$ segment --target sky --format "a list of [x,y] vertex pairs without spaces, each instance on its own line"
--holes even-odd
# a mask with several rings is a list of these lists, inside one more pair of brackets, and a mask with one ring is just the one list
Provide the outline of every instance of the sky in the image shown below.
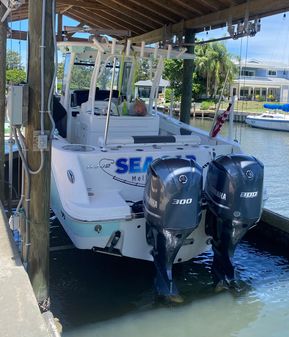
[[[262,18],[261,21],[261,31],[257,33],[254,37],[246,37],[236,40],[231,40],[233,39],[223,41],[228,50],[231,55],[240,57],[243,60],[256,59],[264,61],[274,61],[289,64],[289,12]],[[26,66],[27,54],[26,41],[21,41],[23,42],[8,39],[7,44],[7,48],[21,53],[21,61],[23,66]],[[206,40],[210,39],[219,38],[227,35],[227,28],[221,28],[223,29],[210,30],[206,32],[197,34],[197,38]],[[10,27],[15,30],[27,30],[27,20],[10,24]],[[79,23],[69,18],[64,18],[64,25],[76,26]]]
[[[274,61],[289,64],[289,12],[272,16],[261,19],[261,30],[253,37],[246,37],[236,40],[231,40],[233,39],[223,41],[230,54],[241,57],[241,59],[252,59],[252,58],[265,61]],[[227,28],[221,28],[223,29],[212,30],[205,33],[198,34],[196,38],[201,38],[205,40],[209,39],[218,38],[227,35]]]

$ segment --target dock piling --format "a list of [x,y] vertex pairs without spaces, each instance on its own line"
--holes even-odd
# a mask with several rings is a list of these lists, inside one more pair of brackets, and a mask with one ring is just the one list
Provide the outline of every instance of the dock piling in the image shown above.
[[[181,105],[180,114],[180,121],[190,125],[190,117],[192,101],[192,77],[194,66],[194,60],[190,59],[186,59],[182,62],[184,62],[183,70],[182,93]],[[195,42],[195,35],[194,30],[188,28],[185,32],[185,43],[191,44]],[[194,53],[194,47],[195,46],[191,45],[187,47],[187,52]]]
[[[29,49],[28,72],[29,98],[29,109],[28,122],[25,135],[28,150],[27,156],[29,167],[34,170],[39,168],[41,160],[40,151],[33,151],[34,132],[40,130],[41,120],[41,104],[40,100],[41,94],[41,48],[44,48],[44,99],[45,105],[44,112],[44,130],[48,130],[52,127],[48,117],[47,110],[51,108],[47,106],[49,93],[54,71],[54,55],[53,34],[55,34],[52,28],[52,0],[46,0],[46,6],[43,18],[45,21],[45,46],[41,46],[42,8],[43,1],[34,0],[30,0],[28,10],[29,14]],[[49,226],[50,204],[50,185],[51,163],[51,142],[49,139],[47,149],[43,151],[44,160],[42,170],[37,174],[31,175],[31,197],[29,214],[30,232],[30,254],[28,260],[28,273],[38,302],[42,308],[49,305]]]

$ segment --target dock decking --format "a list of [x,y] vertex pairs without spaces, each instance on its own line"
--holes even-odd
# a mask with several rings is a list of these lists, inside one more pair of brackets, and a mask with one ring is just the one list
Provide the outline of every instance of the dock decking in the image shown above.
[[28,276],[23,266],[13,240],[4,210],[0,202],[0,313],[0,337],[55,337],[60,335],[45,323],[52,320],[48,313],[44,313],[45,317],[41,314]]

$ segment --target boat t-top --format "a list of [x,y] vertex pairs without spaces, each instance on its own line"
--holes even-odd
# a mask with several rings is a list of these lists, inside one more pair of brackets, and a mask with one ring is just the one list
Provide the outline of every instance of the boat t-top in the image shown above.
[[[114,40],[99,41],[95,39],[91,42],[61,42],[58,47],[65,55],[64,76],[60,104],[67,114],[56,118],[59,134],[54,136],[52,147],[52,179],[51,206],[69,237],[77,248],[124,257],[153,261],[156,267],[156,290],[160,296],[174,296],[179,293],[173,281],[172,270],[173,264],[187,261],[213,247],[214,257],[212,272],[215,281],[230,284],[235,280],[234,269],[230,259],[238,242],[252,225],[259,220],[262,208],[263,166],[257,159],[243,154],[237,142],[217,136],[183,123],[157,110],[158,89],[165,59],[192,59],[193,55],[183,50],[175,50],[169,45],[166,49],[132,45],[129,39],[126,44],[119,44]],[[133,96],[137,70],[144,61],[152,65],[152,84],[147,104]],[[91,76],[88,86],[76,87],[72,77],[80,75],[79,68]],[[101,86],[103,75],[110,79],[110,89]]]

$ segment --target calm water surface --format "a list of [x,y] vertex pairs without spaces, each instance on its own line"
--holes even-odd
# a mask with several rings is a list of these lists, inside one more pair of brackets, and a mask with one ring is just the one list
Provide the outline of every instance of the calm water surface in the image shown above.
[[212,286],[211,271],[212,254],[210,252],[176,268],[175,273],[179,289],[185,300],[184,304],[176,306],[166,306],[154,303],[153,280],[154,270],[152,264],[122,258],[94,255],[89,252],[81,252],[77,250],[53,253],[51,268],[51,287],[52,309],[55,315],[60,318],[63,325],[64,337],[176,337],[262,337],[287,337],[289,333],[289,266],[288,259],[275,255],[244,241],[236,251],[235,262],[241,278],[249,287],[247,291],[237,296],[227,292],[215,293]]
[[[244,241],[237,249],[235,256],[235,264],[240,277],[248,286],[248,290],[237,296],[229,292],[215,293],[212,286],[211,272],[212,252],[207,253],[175,268],[175,276],[180,291],[184,299],[184,304],[176,306],[166,306],[155,302],[153,287],[154,268],[152,263],[94,254],[88,251],[70,250],[51,253],[51,289],[52,311],[60,320],[63,326],[63,337],[229,337],[289,337],[289,262],[287,257],[253,243]],[[239,124],[236,135],[241,142],[244,151],[255,156],[265,164],[265,181],[269,196],[266,207],[285,215],[289,216],[288,204],[289,198],[288,188],[289,184],[288,166],[289,160],[289,133],[252,129]],[[205,129],[210,128],[211,122],[204,120],[197,120],[194,124]],[[226,134],[226,128],[222,131]]]

